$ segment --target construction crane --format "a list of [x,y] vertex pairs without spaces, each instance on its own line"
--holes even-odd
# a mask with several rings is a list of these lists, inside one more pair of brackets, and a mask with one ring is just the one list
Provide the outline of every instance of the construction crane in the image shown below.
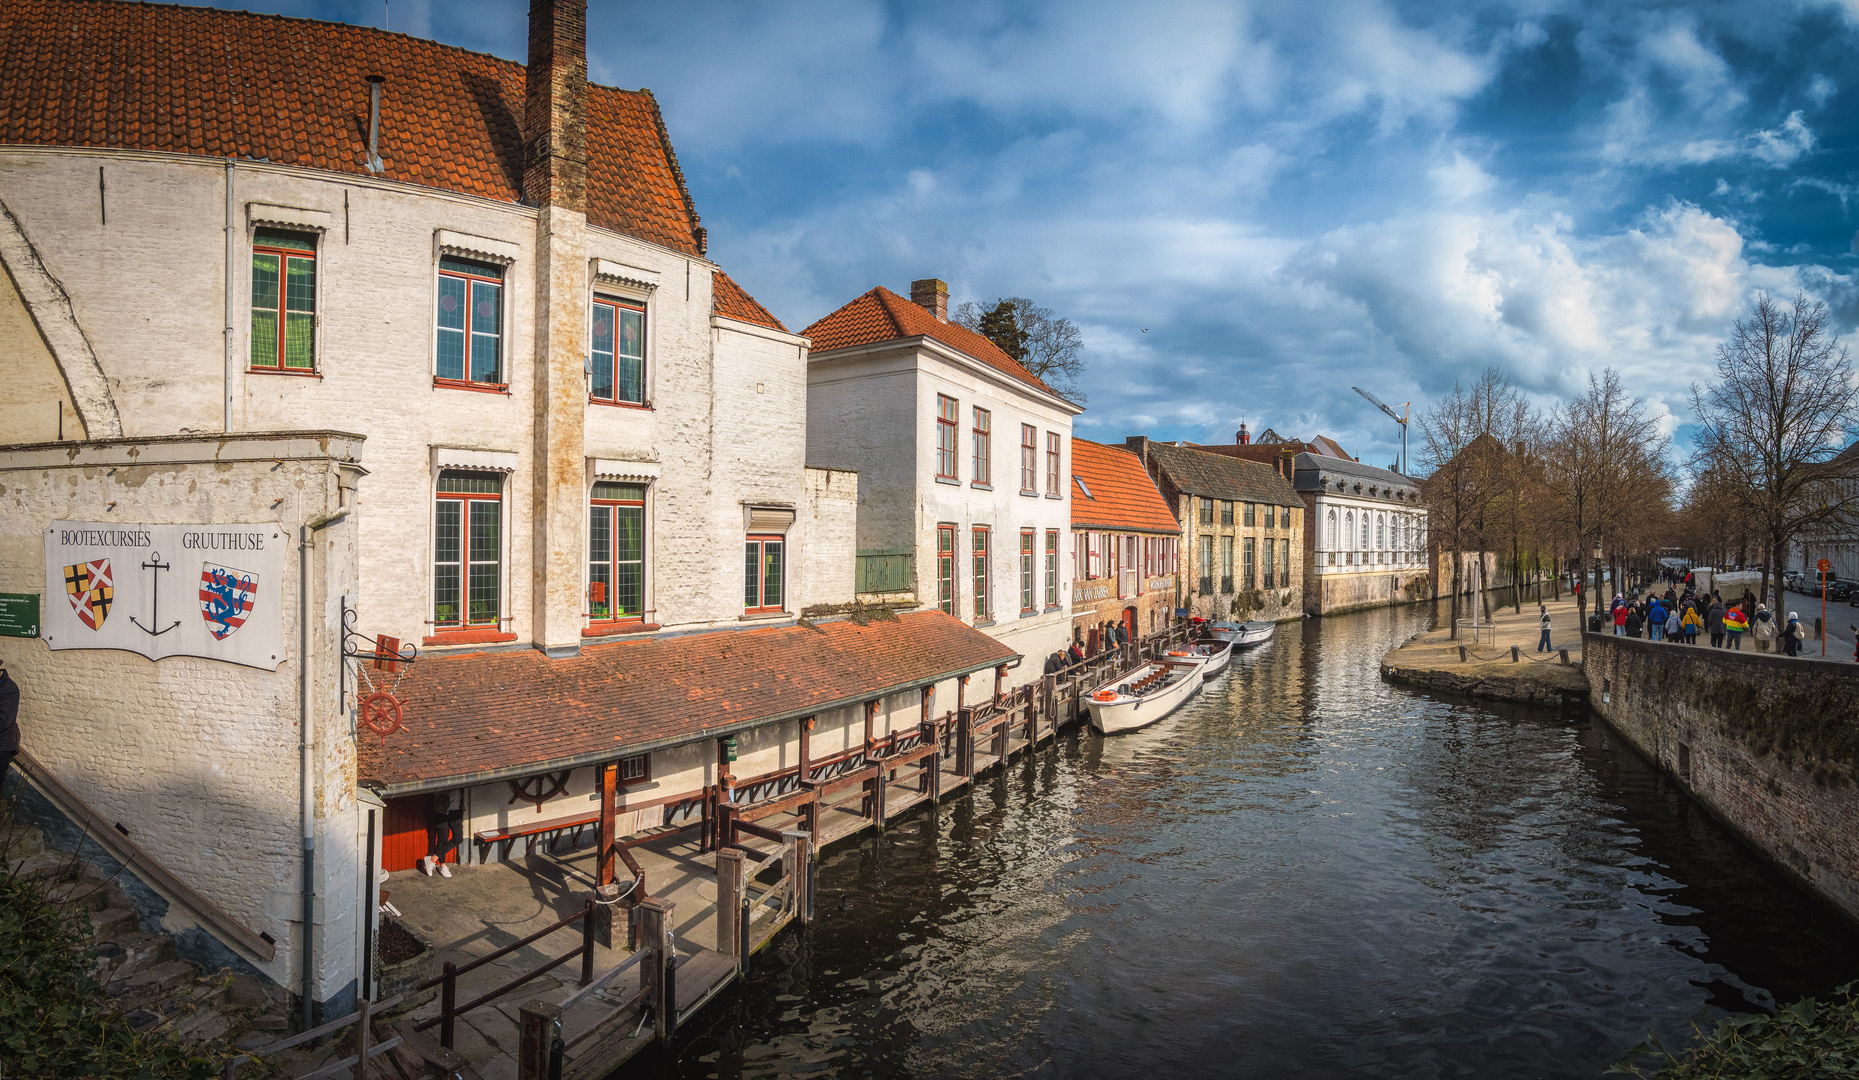
[[1397,415],[1392,408],[1367,391],[1359,387],[1351,387],[1354,391],[1369,401],[1400,425],[1402,443],[1400,469],[1402,476],[1406,474],[1408,415],[1412,402],[1403,403],[1401,414]]

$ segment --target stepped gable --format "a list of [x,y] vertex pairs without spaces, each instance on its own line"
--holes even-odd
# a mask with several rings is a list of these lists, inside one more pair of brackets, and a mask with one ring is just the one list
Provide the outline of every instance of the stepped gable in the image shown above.
[[[364,176],[370,101],[368,75],[384,76],[379,152],[387,167],[381,177],[511,203],[521,202],[525,68],[518,63],[373,28],[269,15],[114,0],[9,0],[0,7],[0,144],[110,148],[247,159]],[[692,256],[704,255],[703,233],[652,94],[587,85],[588,222]]]
[[849,621],[740,631],[721,631],[584,647],[577,657],[551,660],[537,649],[431,657],[416,662],[398,688],[407,729],[383,741],[364,732],[358,741],[361,779],[397,791],[453,786],[499,770],[563,768],[836,709],[1009,662],[1016,651],[938,610],[860,625]]
[[1133,529],[1176,534],[1181,527],[1139,459],[1130,451],[1073,437],[1072,442],[1072,475],[1083,484],[1074,483],[1071,495],[1071,523],[1074,529]]
[[1058,393],[984,336],[956,323],[942,321],[921,306],[881,286],[875,288],[820,319],[800,333],[812,339],[814,353],[911,337],[928,337],[1046,393],[1059,397]]
[[715,314],[735,320],[781,331],[785,333],[787,329],[778,319],[724,272],[717,270],[713,276],[714,306]]
[[1175,485],[1183,493],[1220,499],[1296,507],[1304,505],[1292,486],[1279,472],[1265,464],[1165,443],[1149,442],[1148,454],[1168,475]]

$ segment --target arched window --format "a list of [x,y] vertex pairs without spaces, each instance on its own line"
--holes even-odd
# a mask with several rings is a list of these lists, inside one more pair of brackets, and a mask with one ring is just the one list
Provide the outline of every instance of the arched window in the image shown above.
[[1377,514],[1376,523],[1376,550],[1384,550],[1386,547],[1386,517],[1382,514]]
[[1335,512],[1332,508],[1327,514],[1326,533],[1326,550],[1336,550],[1338,541],[1337,530],[1337,517]]
[[1344,547],[1348,548],[1353,546],[1355,538],[1354,515],[1352,511],[1345,514],[1344,523],[1345,536],[1344,539]]
[[1361,520],[1361,529],[1360,538],[1362,550],[1370,550],[1369,546],[1370,536],[1370,521],[1368,513],[1365,512]]

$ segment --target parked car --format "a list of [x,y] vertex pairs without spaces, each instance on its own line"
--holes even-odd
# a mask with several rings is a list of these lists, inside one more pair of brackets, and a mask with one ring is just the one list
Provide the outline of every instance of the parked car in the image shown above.
[[1853,593],[1853,582],[1841,579],[1832,578],[1827,582],[1826,598],[1830,601],[1851,600]]
[[1784,588],[1790,591],[1802,591],[1804,579],[1804,575],[1801,571],[1793,570],[1784,571],[1783,581]]

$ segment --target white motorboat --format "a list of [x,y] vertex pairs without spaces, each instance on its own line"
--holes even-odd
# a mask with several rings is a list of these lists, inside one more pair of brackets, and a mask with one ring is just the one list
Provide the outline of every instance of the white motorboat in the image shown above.
[[1191,643],[1168,651],[1167,658],[1198,662],[1204,665],[1203,680],[1211,678],[1226,667],[1235,646],[1232,641],[1215,638]]
[[1086,698],[1092,723],[1101,733],[1110,734],[1135,730],[1161,720],[1199,689],[1204,678],[1206,662],[1169,658],[1149,664],[1113,682],[1102,685]]
[[1276,623],[1261,621],[1248,621],[1243,623],[1225,622],[1215,622],[1207,624],[1207,628],[1216,638],[1233,642],[1236,648],[1243,649],[1258,645],[1271,639]]

